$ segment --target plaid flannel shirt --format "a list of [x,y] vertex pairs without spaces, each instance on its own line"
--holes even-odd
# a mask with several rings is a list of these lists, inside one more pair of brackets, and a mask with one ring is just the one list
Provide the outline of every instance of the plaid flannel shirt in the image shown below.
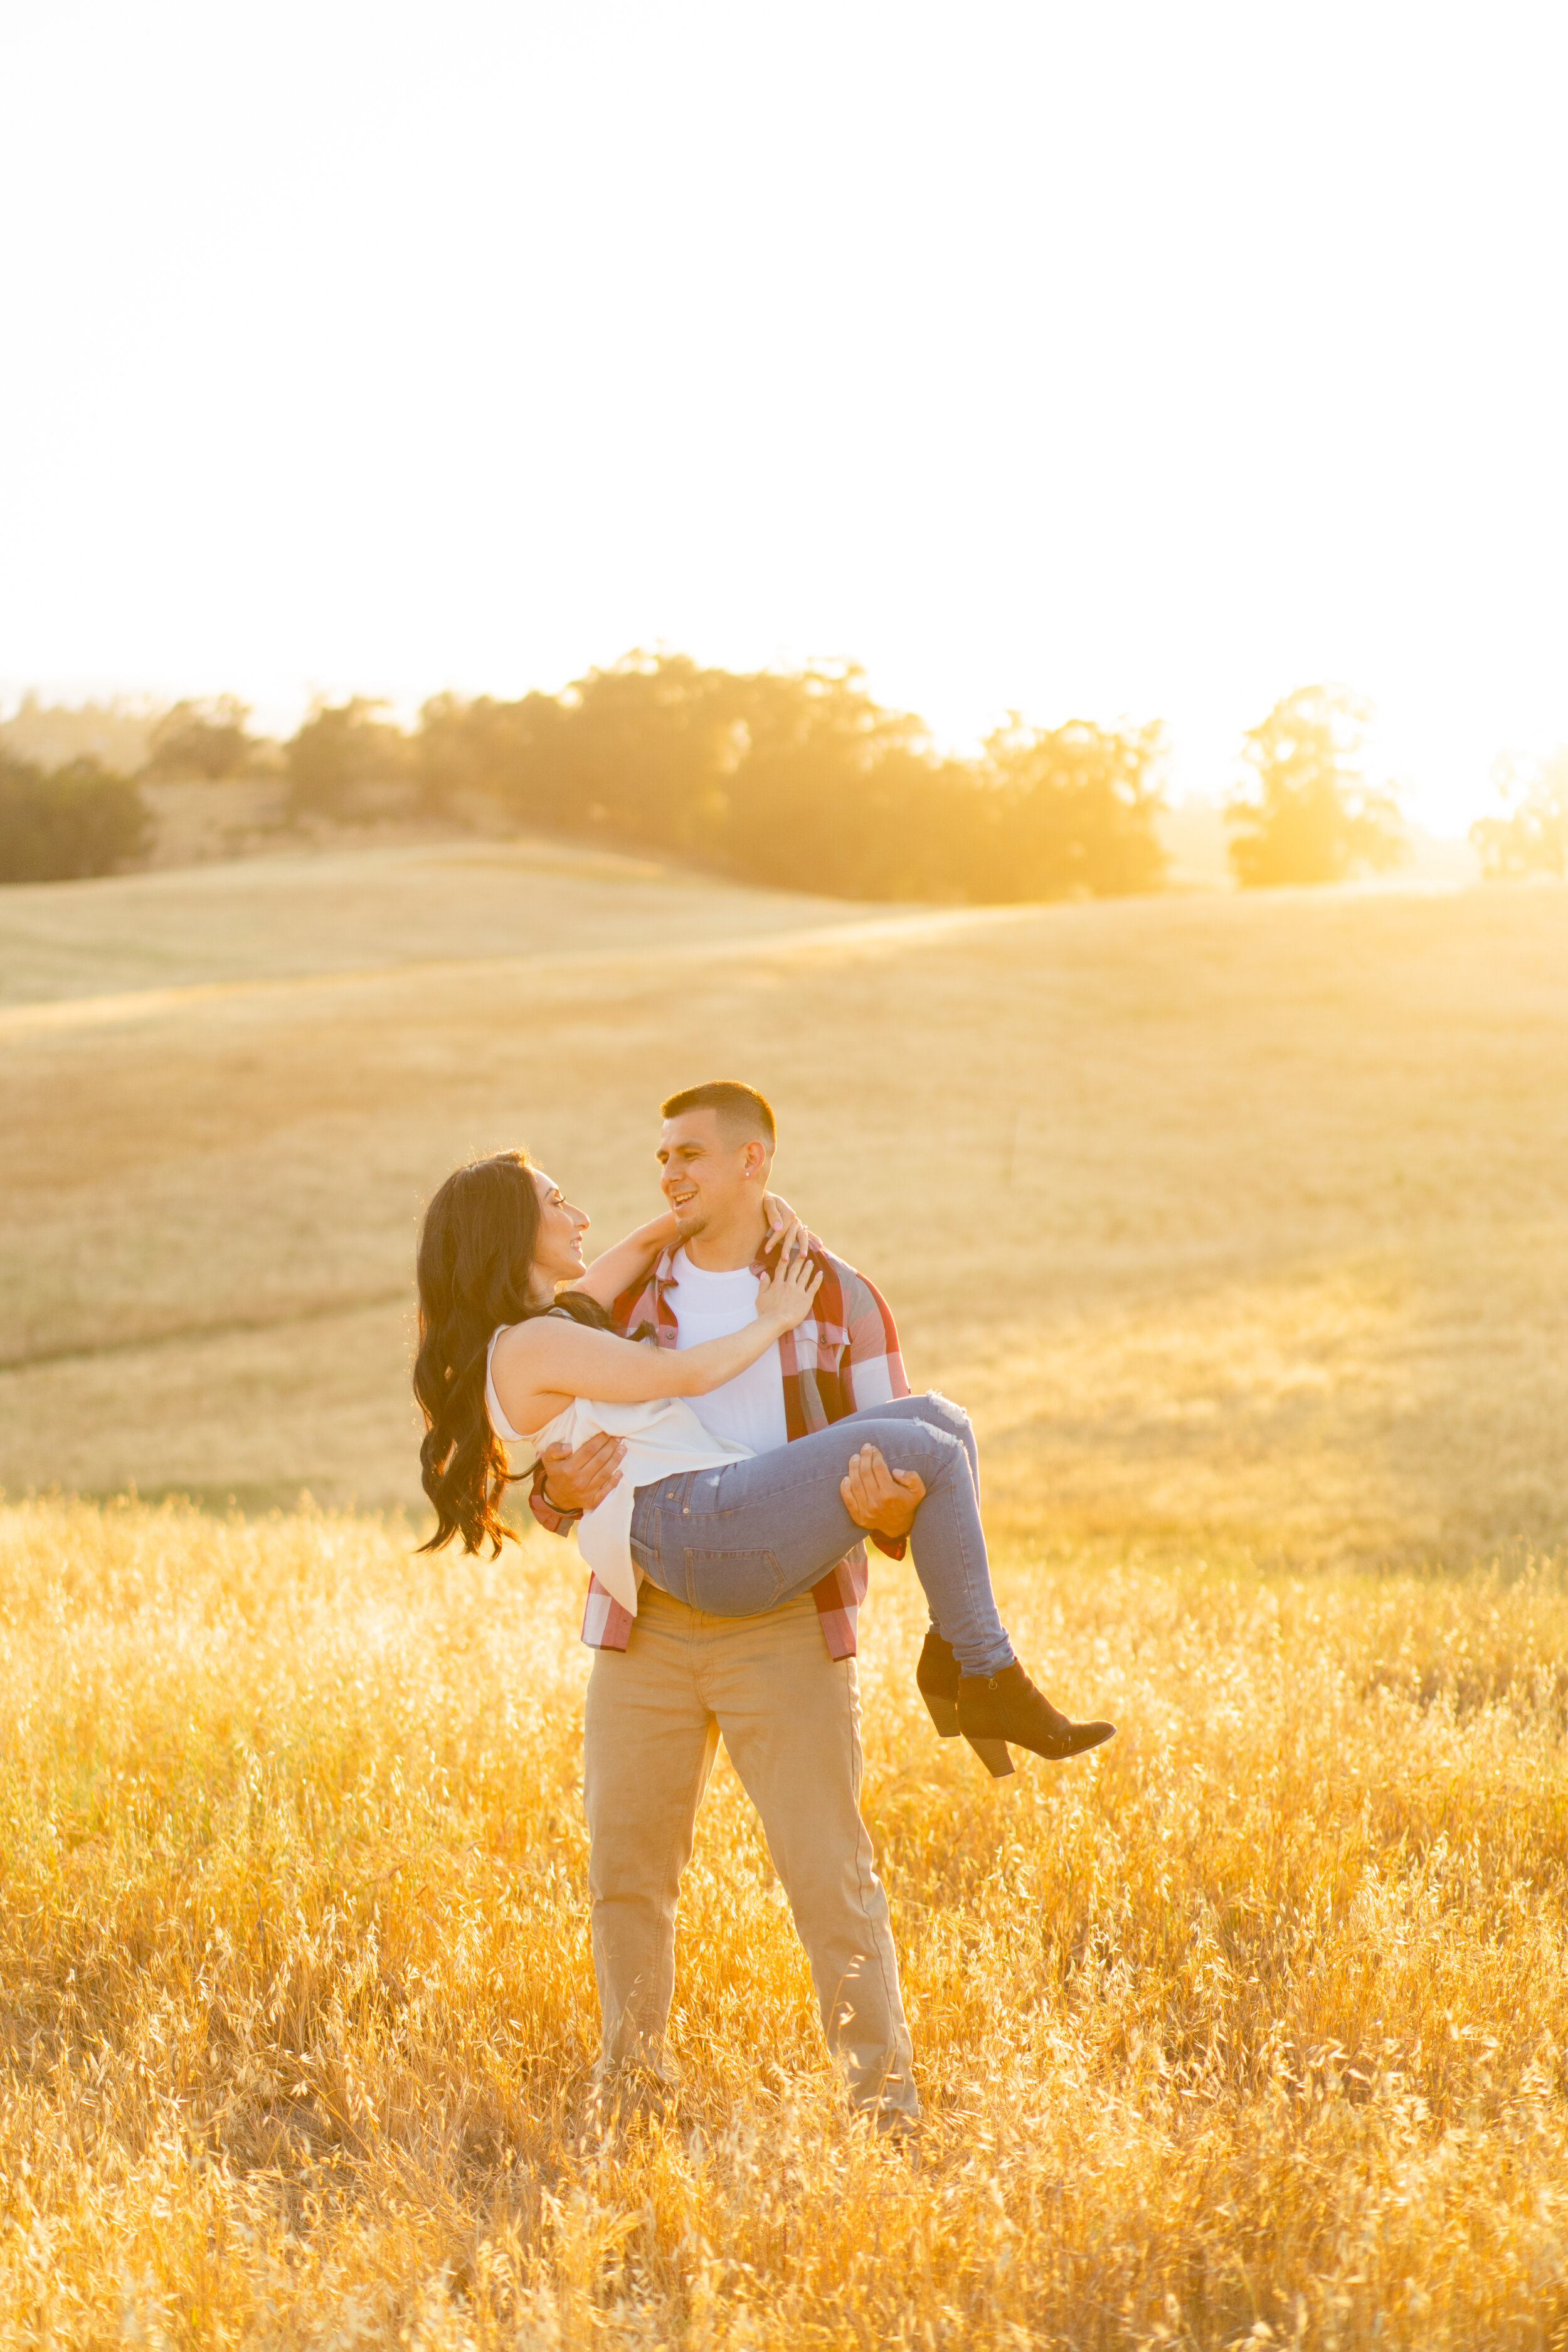
[[[892,1314],[873,1284],[810,1235],[808,1241],[811,1261],[824,1275],[810,1317],[779,1339],[788,1441],[818,1431],[848,1415],[910,1394]],[[812,1590],[828,1654],[837,1660],[856,1654],[858,1609],[869,1584],[864,1542],[857,1544]],[[613,1311],[616,1329],[634,1341],[650,1338],[665,1348],[678,1345],[679,1323],[668,1293],[674,1283],[673,1251],[664,1252],[646,1282],[617,1298]],[[591,1575],[581,1637],[591,1647],[625,1650],[634,1620]],[[543,1466],[534,1471],[530,1504],[535,1518],[551,1532],[564,1533],[577,1515],[556,1513],[542,1496]],[[872,1536],[879,1549],[892,1559],[904,1556],[906,1539]],[[766,1270],[760,1259],[751,1268],[759,1277]]]

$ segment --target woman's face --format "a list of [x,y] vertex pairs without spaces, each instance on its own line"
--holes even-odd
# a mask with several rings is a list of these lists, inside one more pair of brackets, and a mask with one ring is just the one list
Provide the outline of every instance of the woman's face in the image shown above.
[[586,1270],[581,1238],[591,1223],[585,1213],[568,1202],[559,1188],[542,1171],[535,1169],[529,1171],[539,1199],[540,1221],[532,1270],[533,1278],[542,1292],[577,1279]]

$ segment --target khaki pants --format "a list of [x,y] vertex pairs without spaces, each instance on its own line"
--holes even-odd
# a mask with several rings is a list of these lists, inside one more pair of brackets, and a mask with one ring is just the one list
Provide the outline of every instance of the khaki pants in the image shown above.
[[858,1804],[862,1770],[856,1664],[830,1657],[809,1595],[758,1617],[721,1618],[696,1612],[645,1583],[626,1651],[597,1653],[589,1681],[585,1715],[584,1794],[591,1844],[592,1940],[606,2062],[637,2058],[658,2067],[672,1996],[677,1897],[720,1735],[757,1811],[810,1963],[826,2039],[858,2105],[919,2112],[887,1901]]

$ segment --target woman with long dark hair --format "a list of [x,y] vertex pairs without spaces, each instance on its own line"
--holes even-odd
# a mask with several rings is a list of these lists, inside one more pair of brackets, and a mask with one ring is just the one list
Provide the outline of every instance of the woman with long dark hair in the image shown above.
[[933,1618],[917,1678],[939,1733],[963,1733],[994,1774],[1010,1770],[1007,1740],[1053,1759],[1084,1752],[1111,1737],[1113,1726],[1064,1717],[1026,1677],[997,1614],[978,1507],[978,1457],[966,1415],[931,1393],[890,1401],[759,1455],[710,1435],[685,1401],[736,1378],[807,1316],[821,1278],[796,1222],[780,1227],[773,1271],[759,1281],[756,1321],[737,1332],[679,1350],[632,1344],[614,1332],[608,1309],[650,1266],[674,1232],[668,1216],[643,1227],[587,1266],[581,1244],[589,1221],[520,1150],[460,1167],[437,1192],[426,1211],[418,1250],[419,1341],[413,1384],[426,1421],[421,1478],[437,1516],[428,1551],[458,1538],[469,1553],[511,1535],[499,1513],[510,1474],[505,1444],[580,1444],[595,1430],[621,1438],[626,1449],[622,1479],[578,1524],[578,1545],[602,1583],[635,1618],[641,1578],[696,1609],[725,1617],[758,1614],[807,1591],[858,1537],[839,1491],[851,1458],[868,1444],[924,1483],[911,1533],[911,1551]]

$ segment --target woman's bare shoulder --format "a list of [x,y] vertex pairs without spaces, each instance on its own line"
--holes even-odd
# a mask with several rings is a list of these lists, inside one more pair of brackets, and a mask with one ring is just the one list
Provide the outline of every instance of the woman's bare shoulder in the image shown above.
[[493,1344],[492,1365],[510,1364],[521,1365],[538,1358],[542,1345],[548,1345],[549,1336],[560,1330],[560,1320],[548,1313],[540,1313],[516,1323],[502,1327],[496,1336]]
[[611,1402],[641,1402],[685,1391],[691,1359],[663,1349],[646,1350],[614,1333],[584,1325],[571,1316],[555,1317],[545,1312],[498,1335],[491,1361],[499,1403],[514,1429],[528,1433],[551,1417],[573,1398],[596,1398]]
[[584,1339],[595,1349],[605,1342],[616,1347],[627,1344],[616,1334],[583,1322],[564,1309],[544,1310],[522,1321],[502,1328],[495,1339],[492,1365],[511,1367],[518,1373],[548,1360],[559,1350],[563,1341],[576,1352]]
[[531,1435],[552,1420],[573,1400],[571,1387],[563,1388],[551,1381],[548,1349],[540,1348],[541,1328],[551,1321],[545,1315],[503,1328],[495,1338],[490,1361],[490,1375],[499,1404],[511,1428],[523,1436]]

